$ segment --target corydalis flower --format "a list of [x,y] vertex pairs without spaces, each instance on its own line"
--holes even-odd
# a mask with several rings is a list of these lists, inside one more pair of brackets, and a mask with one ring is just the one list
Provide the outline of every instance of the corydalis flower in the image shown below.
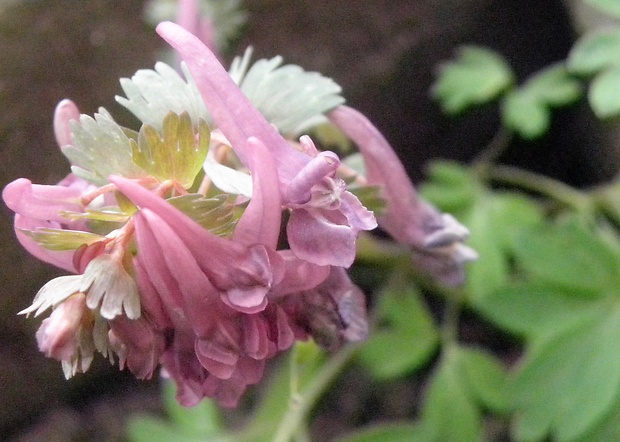
[[358,111],[347,106],[340,106],[329,113],[330,120],[355,142],[364,158],[368,184],[380,186],[386,206],[384,212],[378,217],[380,226],[399,242],[413,248],[413,259],[416,264],[439,280],[450,285],[460,285],[465,279],[464,264],[477,258],[476,252],[463,244],[470,232],[450,215],[441,213],[419,197],[398,158],[388,142],[370,121]]
[[[299,258],[321,265],[351,266],[355,256],[355,238],[360,231],[375,229],[376,223],[373,214],[364,208],[357,198],[341,187],[334,175],[339,163],[338,156],[329,152],[319,153],[306,142],[307,151],[296,150],[273,128],[250,102],[219,63],[213,53],[196,37],[179,26],[169,22],[164,22],[157,26],[157,32],[178,51],[186,63],[218,129],[226,136],[235,152],[244,164],[248,164],[249,150],[248,139],[254,137],[267,147],[275,159],[283,205],[291,209],[291,228],[287,230],[290,248]],[[326,206],[320,206],[310,198],[317,186],[321,191],[330,190],[334,200]],[[305,228],[298,228],[301,223]]]

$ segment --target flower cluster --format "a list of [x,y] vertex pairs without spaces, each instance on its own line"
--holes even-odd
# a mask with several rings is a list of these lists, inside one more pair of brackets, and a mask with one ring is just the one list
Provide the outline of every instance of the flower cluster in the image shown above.
[[37,315],[52,308],[36,335],[40,351],[61,361],[67,377],[87,370],[96,351],[130,369],[138,378],[150,378],[159,365],[177,384],[177,399],[188,406],[212,396],[225,406],[234,406],[248,385],[259,382],[266,361],[299,340],[311,338],[333,350],[345,342],[365,339],[368,332],[364,294],[348,277],[346,270],[354,262],[357,235],[377,227],[375,216],[349,188],[346,168],[335,153],[318,149],[310,137],[298,134],[329,119],[357,144],[366,163],[366,176],[356,176],[354,181],[370,188],[378,187],[386,209],[377,217],[381,226],[397,240],[412,247],[415,261],[448,284],[461,282],[463,263],[476,255],[462,243],[468,231],[449,215],[441,214],[418,198],[393,150],[367,119],[343,103],[338,86],[329,79],[293,66],[282,66],[279,58],[260,61],[249,67],[249,52],[227,72],[201,40],[177,24],[163,22],[156,30],[182,57],[184,77],[163,63],[120,82],[126,95],[117,100],[143,122],[138,132],[119,126],[104,108],[92,117],[80,114],[75,104],[67,99],[58,104],[53,123],[57,140],[73,171],[57,185],[38,185],[19,178],[2,191],[5,204],[15,212],[15,232],[21,244],[36,257],[73,273],[50,281],[37,294],[32,305],[20,313]]

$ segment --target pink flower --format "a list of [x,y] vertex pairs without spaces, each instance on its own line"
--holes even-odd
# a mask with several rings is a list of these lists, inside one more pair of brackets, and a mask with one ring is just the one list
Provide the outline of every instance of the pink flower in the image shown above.
[[[268,148],[275,160],[283,205],[292,210],[290,227],[287,232],[291,249],[299,258],[321,265],[351,266],[355,256],[355,239],[359,231],[375,229],[376,223],[373,214],[364,208],[356,197],[345,190],[344,183],[333,175],[339,164],[338,156],[330,152],[318,153],[311,142],[303,142],[304,152],[294,149],[265,119],[252,105],[209,49],[196,37],[179,26],[165,21],[157,27],[157,32],[175,48],[186,62],[200,92],[217,126],[230,142],[232,147],[246,167],[252,146],[247,140],[255,138]],[[313,194],[326,193],[332,197],[327,205],[313,198]]]
[[469,231],[450,215],[441,213],[419,197],[403,166],[387,141],[370,121],[358,111],[343,105],[331,111],[328,115],[331,121],[356,143],[365,161],[368,184],[381,186],[386,206],[385,212],[378,217],[379,225],[397,241],[410,246],[414,250],[413,258],[415,263],[440,281],[450,285],[460,285],[465,279],[463,264],[477,258],[476,252],[461,243],[468,237]]

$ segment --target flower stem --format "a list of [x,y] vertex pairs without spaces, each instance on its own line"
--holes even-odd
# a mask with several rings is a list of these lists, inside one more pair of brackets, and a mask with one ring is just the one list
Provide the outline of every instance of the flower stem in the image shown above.
[[337,353],[328,359],[318,372],[311,383],[299,394],[295,396],[275,433],[274,442],[289,442],[294,437],[306,420],[308,414],[327,388],[336,378],[342,371],[360,346],[359,344],[353,344],[345,347]]
[[591,201],[588,196],[577,190],[559,181],[525,170],[509,166],[496,166],[488,171],[488,178],[498,182],[515,185],[525,190],[529,190],[551,198],[585,215],[591,214],[594,209]]

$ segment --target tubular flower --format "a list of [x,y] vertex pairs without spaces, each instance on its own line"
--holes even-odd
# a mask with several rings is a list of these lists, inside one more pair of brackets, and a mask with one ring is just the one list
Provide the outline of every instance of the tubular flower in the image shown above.
[[477,258],[476,252],[463,244],[469,234],[468,230],[449,214],[442,214],[419,197],[404,168],[389,143],[370,121],[358,111],[347,106],[340,106],[329,113],[329,119],[356,143],[365,161],[367,184],[380,186],[386,207],[383,214],[379,216],[379,225],[397,241],[411,247],[413,251],[413,260],[420,267],[445,284],[456,285],[463,283],[465,276],[463,264]]
[[[283,205],[291,210],[291,221],[287,230],[289,245],[298,258],[321,265],[351,266],[355,256],[355,238],[360,230],[373,230],[376,226],[375,217],[352,194],[344,189],[344,183],[334,176],[340,161],[335,153],[329,152],[319,153],[308,138],[302,144],[303,150],[294,149],[261,114],[251,103],[220,64],[214,54],[196,37],[181,27],[170,22],[163,22],[157,28],[157,32],[180,53],[193,77],[197,87],[213,118],[215,124],[224,135],[243,164],[247,166],[249,153],[252,147],[247,140],[253,136],[267,147],[275,159]],[[312,198],[316,193],[329,196],[321,199]]]

